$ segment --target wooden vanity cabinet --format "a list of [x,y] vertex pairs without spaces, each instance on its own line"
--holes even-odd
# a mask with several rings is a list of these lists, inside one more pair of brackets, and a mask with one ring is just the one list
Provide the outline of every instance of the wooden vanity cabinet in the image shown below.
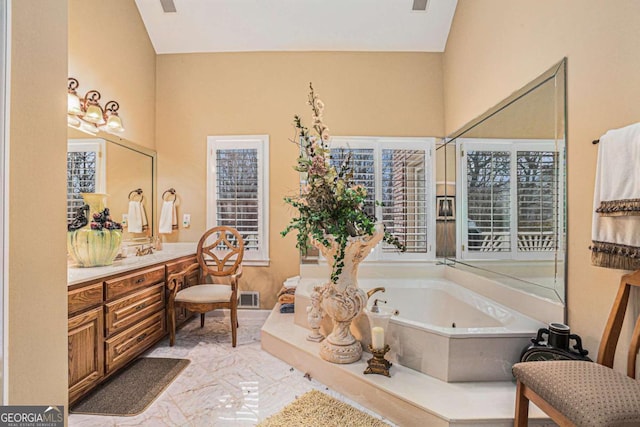
[[[68,300],[69,404],[75,403],[92,389],[112,375],[165,336],[167,332],[166,298],[167,294],[165,283],[168,274],[179,271],[195,262],[195,256],[190,255],[163,263],[108,276],[85,283],[75,284],[69,287]],[[187,279],[189,284],[198,283],[198,271]],[[182,319],[183,322],[190,317],[186,312]]]
[[103,310],[100,306],[69,318],[68,323],[68,340],[69,362],[68,370],[69,392],[69,403],[74,402],[86,392],[101,382],[104,376],[104,346],[103,323]]

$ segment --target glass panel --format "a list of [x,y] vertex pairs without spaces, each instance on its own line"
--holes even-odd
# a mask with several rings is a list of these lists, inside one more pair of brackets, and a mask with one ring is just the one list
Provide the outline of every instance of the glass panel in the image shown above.
[[[408,253],[427,253],[427,208],[425,194],[426,179],[425,150],[382,149],[382,220],[388,231],[404,244]],[[383,247],[384,252],[397,252],[396,248],[386,243]]]
[[455,218],[447,218],[438,222],[437,255],[446,257],[446,263],[454,263],[460,268],[468,267],[478,274],[483,274],[508,286],[520,289],[566,305],[565,285],[566,199],[566,86],[566,64],[564,59],[530,83],[447,138],[438,148],[436,176],[438,181],[436,187],[437,196],[455,197],[457,209]]
[[353,178],[356,185],[361,185],[366,188],[367,194],[364,209],[367,214],[371,215],[375,215],[375,198],[374,149],[335,148],[330,148],[330,164],[337,168],[346,161],[350,162],[353,172]]
[[259,247],[259,232],[258,153],[257,149],[216,149],[216,198],[217,214],[216,221],[218,225],[228,226],[237,229],[243,237],[246,251],[257,251]]

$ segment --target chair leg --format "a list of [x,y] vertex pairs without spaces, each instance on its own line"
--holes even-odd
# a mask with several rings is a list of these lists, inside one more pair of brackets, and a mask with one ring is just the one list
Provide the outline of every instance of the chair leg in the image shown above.
[[529,401],[524,394],[524,389],[525,387],[518,379],[517,384],[516,393],[515,410],[514,427],[528,427],[528,419]]
[[204,326],[205,320],[205,313],[201,313],[200,316],[200,320],[201,328],[205,327]]
[[170,344],[171,348],[175,344],[175,340],[176,320],[175,309],[172,304],[170,304],[169,309],[168,315],[169,319],[169,326]]
[[233,304],[230,311],[231,311],[231,316],[232,339],[232,347],[236,347],[237,339],[237,329],[238,325],[237,314],[237,307]]

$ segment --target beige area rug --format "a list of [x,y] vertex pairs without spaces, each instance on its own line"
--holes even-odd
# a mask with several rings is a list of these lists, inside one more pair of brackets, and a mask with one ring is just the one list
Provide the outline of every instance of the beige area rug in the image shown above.
[[287,406],[280,412],[259,423],[257,427],[284,427],[301,426],[308,427],[312,426],[333,427],[389,427],[389,425],[378,419],[345,403],[316,390],[306,393]]
[[178,375],[191,361],[185,359],[144,357],[136,360],[131,365],[97,388],[70,409],[70,413],[100,415],[123,416],[135,416],[144,411]]

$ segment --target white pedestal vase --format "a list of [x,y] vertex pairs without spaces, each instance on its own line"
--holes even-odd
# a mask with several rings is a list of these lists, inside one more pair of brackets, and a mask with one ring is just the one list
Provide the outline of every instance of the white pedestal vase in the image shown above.
[[[320,356],[325,360],[334,363],[346,364],[360,360],[362,353],[362,346],[351,333],[350,326],[353,319],[361,313],[366,304],[367,296],[363,290],[358,288],[357,273],[359,264],[383,238],[384,234],[382,226],[378,225],[375,233],[371,236],[361,236],[349,238],[345,249],[344,260],[344,265],[335,283],[330,281],[319,290],[316,299],[319,303],[319,307],[312,307],[309,314],[317,317],[319,311],[321,316],[325,314],[332,318],[333,327],[332,331],[321,344]],[[327,237],[332,246],[328,248],[316,241],[312,242],[323,254],[330,266],[333,266],[334,254],[339,250],[339,246],[331,236]]]

